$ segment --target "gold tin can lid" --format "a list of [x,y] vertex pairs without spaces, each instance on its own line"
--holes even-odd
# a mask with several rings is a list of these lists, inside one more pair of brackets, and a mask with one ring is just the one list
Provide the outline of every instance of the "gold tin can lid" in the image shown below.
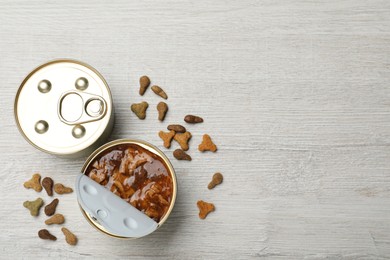
[[101,143],[101,138],[108,136],[113,124],[113,107],[111,94],[108,85],[100,73],[92,67],[82,62],[71,60],[55,60],[42,65],[32,71],[23,81],[19,88],[15,99],[14,110],[17,125],[21,133],[30,144],[43,151],[52,154],[62,156],[80,155],[84,151],[94,149],[96,145]]

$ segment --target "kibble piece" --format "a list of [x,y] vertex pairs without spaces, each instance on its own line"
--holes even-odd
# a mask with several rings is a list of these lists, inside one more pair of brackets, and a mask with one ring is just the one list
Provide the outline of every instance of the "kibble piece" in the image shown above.
[[159,102],[157,106],[158,114],[159,112],[158,119],[161,121],[163,121],[165,117],[168,110],[168,105],[164,102]]
[[172,139],[175,135],[175,132],[174,131],[166,132],[160,131],[159,133],[159,137],[163,140],[164,144],[163,142],[164,147],[169,148],[170,148]]
[[182,133],[176,133],[174,137],[174,140],[178,142],[181,147],[182,150],[186,151],[190,148],[189,147],[188,143],[192,136],[190,132],[186,131],[188,132]]
[[156,85],[155,85],[151,87],[152,91],[156,94],[165,99],[169,98],[168,97],[164,90],[160,87]]
[[202,152],[206,151],[210,151],[215,152],[217,151],[217,146],[212,142],[211,138],[208,134],[204,134],[203,137],[202,143],[198,146],[198,150]]
[[48,195],[48,196],[52,196],[53,194],[53,184],[54,184],[53,180],[49,177],[45,177],[42,181],[42,185],[46,191]]
[[131,105],[131,110],[136,114],[138,118],[143,120],[144,119],[146,118],[146,111],[148,107],[149,106],[147,102],[144,101],[140,103],[135,103]]
[[184,119],[185,122],[194,124],[197,123],[202,123],[203,121],[203,119],[201,117],[193,115],[186,115]]
[[190,161],[192,160],[191,156],[186,153],[186,152],[181,149],[177,149],[173,152],[173,156],[178,160],[186,160]]
[[214,204],[206,202],[202,200],[199,200],[197,203],[197,205],[199,209],[199,218],[204,219],[205,219],[207,215],[211,212],[215,210],[215,208]]
[[222,183],[223,179],[223,175],[222,174],[218,172],[213,175],[212,180],[208,185],[208,189],[212,189],[216,186]]
[[64,186],[63,184],[57,183],[54,186],[54,191],[58,194],[63,194],[72,193],[73,191],[73,189],[69,187]]
[[59,201],[57,198],[55,199],[49,204],[45,206],[44,211],[47,216],[51,216],[55,213],[57,205],[58,205]]
[[42,187],[40,183],[41,175],[39,173],[35,173],[29,181],[24,182],[24,187],[28,189],[33,189],[37,192],[41,192],[42,191]]
[[148,76],[144,75],[145,76],[140,77],[139,84],[140,82],[140,86],[139,93],[141,96],[144,95],[145,92],[147,88],[148,88],[150,84],[150,80]]
[[168,125],[167,129],[170,130],[172,130],[176,132],[177,133],[182,133],[186,132],[186,128],[184,126],[177,124],[171,124],[173,125]]
[[38,234],[39,238],[43,239],[48,240],[56,241],[58,239],[53,235],[46,229],[41,229],[43,230],[39,230]]
[[25,201],[23,204],[24,207],[28,209],[29,209],[31,215],[33,216],[37,216],[39,215],[39,211],[43,204],[43,202],[42,198],[37,198],[36,200],[32,201]]
[[61,214],[56,214],[54,215],[45,221],[45,224],[48,225],[57,224],[61,224],[65,222],[65,219],[63,215]]
[[66,228],[64,227],[62,227],[61,230],[65,236],[66,242],[70,245],[76,245],[77,243],[77,237],[71,232]]

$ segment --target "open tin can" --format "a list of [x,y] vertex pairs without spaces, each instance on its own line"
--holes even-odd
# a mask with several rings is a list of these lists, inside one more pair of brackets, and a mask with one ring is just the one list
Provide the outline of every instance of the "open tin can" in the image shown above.
[[55,60],[42,65],[35,69],[24,79],[17,92],[14,107],[15,120],[21,133],[28,142],[39,150],[62,157],[78,157],[90,154],[76,180],[77,199],[82,212],[89,223],[103,233],[115,238],[136,238],[145,236],[157,230],[166,220],[174,207],[177,191],[176,175],[172,166],[168,159],[157,147],[142,141],[126,139],[116,140],[106,144],[102,145],[111,132],[114,121],[114,109],[110,90],[107,83],[99,72],[90,66],[82,62],[71,60]]
[[82,62],[73,60],[55,60],[37,67],[24,79],[17,92],[14,105],[14,114],[19,131],[29,143],[41,151],[63,157],[73,158],[87,155],[104,142],[111,132],[114,121],[114,111],[110,89],[101,74],[92,67]]
[[75,188],[81,211],[90,224],[100,231],[110,236],[118,238],[136,238],[145,236],[157,230],[166,220],[174,207],[177,191],[177,185],[175,171],[167,157],[156,147],[143,141],[125,139],[120,139],[107,143],[96,150],[89,156],[76,180]]

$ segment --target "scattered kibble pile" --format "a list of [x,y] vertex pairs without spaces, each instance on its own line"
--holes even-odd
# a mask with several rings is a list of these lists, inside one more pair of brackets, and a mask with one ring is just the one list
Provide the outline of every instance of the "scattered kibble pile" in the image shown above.
[[[41,181],[41,175],[38,173],[34,173],[32,178],[24,183],[24,187],[28,189],[33,189],[37,192],[41,192],[43,188],[44,188],[48,196],[51,197],[53,196],[53,187],[55,193],[60,194],[65,194],[73,192],[72,188],[64,186],[63,184],[58,183],[54,184],[54,182],[50,177],[46,177]],[[65,217],[61,214],[55,214],[56,208],[60,200],[56,198],[53,201],[45,206],[44,211],[45,215],[50,217],[45,222],[46,225],[55,225],[53,224],[62,225],[65,221]],[[33,201],[24,201],[23,206],[29,210],[32,216],[38,216],[41,208],[44,204],[43,198],[38,198]],[[61,229],[65,237],[66,242],[70,245],[77,245],[77,237],[67,229],[64,227]],[[46,229],[42,229],[38,231],[38,237],[42,239],[55,241],[58,239],[53,235]]]
[[[179,144],[181,149],[177,149],[173,151],[173,156],[178,160],[191,161],[192,159],[190,155],[185,151],[189,151],[189,142],[192,136],[192,134],[183,126],[179,124],[172,124],[167,126],[168,132],[160,131],[157,135],[162,139],[164,147],[170,149],[172,140],[174,140]],[[212,152],[217,152],[217,147],[213,142],[211,138],[208,134],[204,134],[202,142],[198,146],[198,151],[203,152],[209,151]],[[199,217],[204,220],[208,214],[216,209],[215,208],[214,204],[200,200],[196,203],[199,209]],[[131,109],[139,119],[145,119],[147,110],[149,105],[146,101],[139,103],[135,103],[131,105]],[[144,75],[140,77],[140,84],[139,93],[142,97],[144,95],[151,82],[150,78]],[[158,120],[163,121],[168,111],[168,106],[164,101],[157,104],[158,116]],[[222,184],[223,177],[221,173],[215,173],[212,178],[212,180],[208,185],[208,189],[212,189],[217,185]],[[189,114],[184,117],[184,121],[189,124],[196,124],[201,123],[205,120],[198,116]],[[168,99],[168,96],[162,88],[154,84],[151,88],[153,92],[164,99]]]

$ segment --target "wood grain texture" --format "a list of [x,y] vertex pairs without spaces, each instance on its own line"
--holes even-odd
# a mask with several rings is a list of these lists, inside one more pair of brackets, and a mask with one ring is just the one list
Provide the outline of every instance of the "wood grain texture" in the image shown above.
[[[246,259],[251,258],[294,259],[387,259],[390,255],[390,2],[377,0],[311,1],[226,1],[62,1],[60,5],[50,1],[19,1],[1,0],[0,5],[0,79],[2,96],[0,104],[0,156],[2,160],[0,191],[2,202],[0,209],[0,259],[57,259],[93,257],[97,259]],[[36,66],[49,60],[66,57],[85,61],[99,70],[111,86],[116,112],[116,121],[111,140],[125,137],[142,139],[157,145],[165,151],[177,170],[179,189],[177,203],[169,221],[159,230],[146,238],[130,241],[114,240],[95,231],[83,218],[77,206],[75,194],[60,197],[58,210],[67,217],[65,226],[78,235],[80,244],[73,248],[66,244],[59,228],[48,228],[59,238],[56,243],[37,239],[37,231],[43,227],[44,216],[33,219],[22,206],[23,201],[41,196],[49,203],[48,197],[23,188],[22,183],[36,171],[71,186],[85,159],[67,160],[47,155],[34,149],[19,134],[13,119],[13,102],[16,91],[24,76]],[[198,114],[206,120],[202,125],[187,126],[193,135],[189,152],[193,162],[176,161],[172,155],[175,146],[168,150],[163,148],[157,133],[171,123],[180,123],[187,113]],[[158,122],[156,106],[160,99],[148,89],[144,97],[138,95],[138,78],[144,74],[149,75],[153,83],[162,86],[169,95],[168,104],[170,109],[164,122]],[[196,149],[204,133],[210,134],[220,150],[214,154],[201,154]],[[214,202],[217,210],[204,220],[198,219],[196,204],[198,199]],[[130,103],[147,100],[151,104],[145,121],[138,120],[130,110]],[[206,184],[216,170],[225,175],[224,183],[209,192]]]

